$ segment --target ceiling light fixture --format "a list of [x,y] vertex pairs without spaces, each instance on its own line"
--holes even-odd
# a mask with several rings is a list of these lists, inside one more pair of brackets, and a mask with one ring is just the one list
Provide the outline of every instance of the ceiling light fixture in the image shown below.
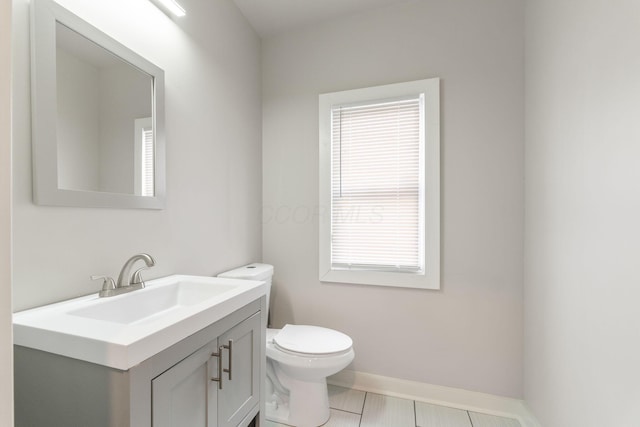
[[167,11],[177,17],[181,17],[186,15],[186,12],[184,8],[174,0],[149,0],[161,9],[166,12]]

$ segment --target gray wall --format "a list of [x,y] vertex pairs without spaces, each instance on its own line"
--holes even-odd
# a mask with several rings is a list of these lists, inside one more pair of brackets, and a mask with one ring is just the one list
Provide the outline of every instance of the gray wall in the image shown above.
[[11,47],[12,35],[11,2],[2,0],[0,4],[0,403],[0,425],[13,426],[13,377],[12,355],[13,351],[12,338],[11,307],[11,161]]
[[181,0],[189,15],[173,21],[146,0],[116,0],[110,1],[60,0],[61,4],[165,70],[167,165],[167,207],[161,211],[43,207],[32,204],[31,176],[29,76],[28,0],[14,0],[14,154],[13,233],[14,310],[19,310],[98,291],[100,284],[89,281],[90,274],[116,275],[127,257],[144,250],[156,257],[157,265],[145,275],[150,278],[176,273],[210,275],[261,258],[260,190],[261,176],[261,118],[260,41],[231,0]]
[[640,75],[640,3],[636,0],[536,0],[527,3],[526,82],[527,135],[526,146],[525,387],[526,400],[544,427],[636,427],[640,419],[640,309],[640,276],[638,257],[640,253]]
[[[350,369],[376,374],[515,397],[522,395],[523,158],[524,130],[524,2],[517,0],[428,0],[411,2],[310,26],[263,40],[263,260],[275,265],[273,316],[276,327],[288,322],[322,325],[344,331],[354,339],[356,358]],[[318,94],[329,92],[426,78],[442,77],[442,289],[437,291],[320,283],[318,277]]]

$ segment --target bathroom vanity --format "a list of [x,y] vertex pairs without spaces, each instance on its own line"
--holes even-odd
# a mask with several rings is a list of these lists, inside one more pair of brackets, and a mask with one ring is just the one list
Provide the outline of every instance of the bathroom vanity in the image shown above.
[[[264,395],[266,304],[265,291],[263,282],[183,276],[172,276],[149,282],[147,288],[114,298],[85,297],[16,314],[14,322],[15,342],[15,374],[16,426],[86,426],[135,427],[196,426],[245,427],[264,413]],[[188,285],[174,292],[172,283]],[[201,293],[212,289],[209,299]],[[222,292],[212,291],[221,286]]]

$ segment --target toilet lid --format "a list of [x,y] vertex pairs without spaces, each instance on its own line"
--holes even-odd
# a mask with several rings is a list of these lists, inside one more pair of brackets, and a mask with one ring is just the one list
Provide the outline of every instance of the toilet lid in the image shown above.
[[351,338],[345,334],[331,329],[316,326],[298,325],[292,325],[286,324],[278,334],[273,337],[273,341],[280,347],[285,350],[299,353],[312,354],[326,354],[342,352],[351,348],[352,344]]

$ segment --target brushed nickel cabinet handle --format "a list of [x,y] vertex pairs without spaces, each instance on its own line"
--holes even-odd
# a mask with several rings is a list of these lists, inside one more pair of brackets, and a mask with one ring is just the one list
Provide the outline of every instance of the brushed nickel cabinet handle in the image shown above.
[[232,378],[232,360],[233,344],[233,340],[229,339],[227,345],[222,345],[220,349],[220,353],[222,353],[222,349],[228,349],[229,354],[228,369],[223,369],[224,372],[228,373],[228,377],[231,382]]
[[216,357],[217,359],[218,369],[217,367],[218,374],[217,378],[211,378],[211,382],[212,381],[218,382],[218,389],[222,389],[223,388],[222,375],[222,347],[220,347],[219,352],[215,352],[211,354],[211,357]]

